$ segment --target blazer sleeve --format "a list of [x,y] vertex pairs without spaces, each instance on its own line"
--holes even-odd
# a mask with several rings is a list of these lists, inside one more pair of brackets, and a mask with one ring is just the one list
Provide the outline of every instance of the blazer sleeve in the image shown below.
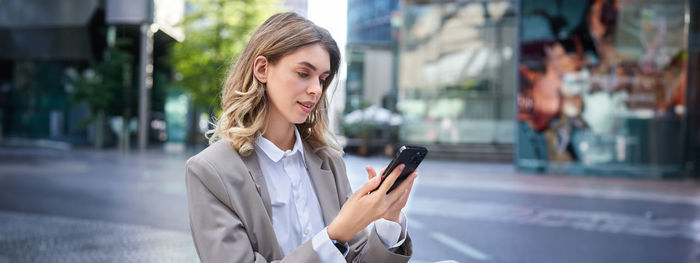
[[[346,257],[346,262],[378,262],[397,263],[408,262],[412,254],[412,243],[408,233],[403,244],[395,249],[394,253],[385,248],[378,235],[374,226],[369,233],[365,230],[361,231],[357,234],[349,241],[350,249]],[[349,198],[352,194],[352,190],[346,174],[346,167],[342,158],[339,154],[332,154],[336,177],[336,182],[340,200],[342,200],[341,207]]]
[[[220,175],[214,166],[205,160],[194,157],[187,161],[186,170],[186,182],[190,221],[190,226],[196,250],[202,263],[215,262],[247,262],[264,263],[269,262],[264,256],[254,250],[251,242],[241,218],[232,205]],[[320,262],[309,240],[296,249],[280,261],[276,260],[271,262]]]

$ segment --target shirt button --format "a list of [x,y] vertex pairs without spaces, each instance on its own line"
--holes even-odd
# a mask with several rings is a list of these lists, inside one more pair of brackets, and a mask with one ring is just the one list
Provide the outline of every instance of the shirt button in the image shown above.
[[306,228],[304,231],[304,235],[308,235],[310,231],[309,228]]

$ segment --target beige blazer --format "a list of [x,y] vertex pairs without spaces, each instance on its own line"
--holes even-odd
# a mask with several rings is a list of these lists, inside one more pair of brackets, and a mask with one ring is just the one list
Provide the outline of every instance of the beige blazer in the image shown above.
[[[271,209],[269,193],[255,153],[245,157],[238,154],[226,140],[220,140],[188,160],[186,166],[186,180],[191,229],[196,249],[202,262],[320,262],[309,240],[283,258],[271,221]],[[314,152],[308,143],[304,143],[304,155],[310,177],[319,200],[325,224],[329,224],[339,212],[341,207],[352,193],[346,174],[346,168],[341,156],[335,151],[327,147]],[[347,262],[407,262],[412,254],[412,243],[408,236],[403,244],[393,253],[386,249],[379,239],[375,229],[369,231],[361,231],[349,242],[350,250],[346,257]]]

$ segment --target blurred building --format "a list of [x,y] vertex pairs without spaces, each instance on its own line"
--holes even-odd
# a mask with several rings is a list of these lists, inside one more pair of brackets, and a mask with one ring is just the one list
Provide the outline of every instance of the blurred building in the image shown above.
[[523,1],[521,6],[520,29],[516,142],[517,147],[516,166],[523,171],[537,171],[660,178],[698,175],[697,161],[698,143],[698,81],[690,76],[697,72],[698,48],[697,11],[698,1],[652,0],[601,0],[579,1],[548,0],[544,1]]
[[457,157],[476,160],[511,160],[514,142],[516,78],[515,74],[517,47],[517,1],[409,1],[404,1],[399,54],[398,90],[398,109],[403,113],[404,121],[400,128],[400,139],[408,143],[428,145],[434,155]]
[[[396,126],[386,126],[392,111],[396,111],[397,86],[398,40],[398,30],[399,0],[349,0],[347,16],[347,36],[346,53],[347,72],[345,84],[345,105],[344,109],[347,114],[343,120],[343,128],[344,134],[348,139],[345,145],[354,150],[356,146],[360,154],[367,154],[370,149],[378,149],[387,145],[389,150],[396,137]],[[376,113],[384,117],[378,118]]]
[[[160,61],[166,54],[166,48],[173,43],[184,38],[183,31],[176,26],[184,16],[184,1],[159,1],[133,0],[127,1],[105,0],[28,1],[20,0],[0,1],[0,138],[23,138],[52,139],[76,143],[87,143],[87,139],[93,136],[89,129],[85,131],[83,123],[90,116],[87,103],[71,100],[72,87],[70,83],[70,75],[80,74],[104,58],[109,45],[118,39],[130,43],[123,47],[133,58],[130,72],[125,72],[125,82],[134,86],[134,94],[127,94],[123,99],[135,98],[128,103],[135,108],[131,114],[135,119],[138,115],[139,84],[146,81],[150,92],[148,109],[151,121],[147,121],[152,141],[162,141],[164,113],[165,84],[172,74]],[[115,143],[116,134],[106,127],[105,144]],[[142,40],[146,30],[150,32],[148,38],[153,47],[145,51]],[[148,60],[140,60],[143,54],[148,54]],[[142,72],[148,72],[148,76],[142,76]]]
[[375,105],[390,109],[395,108],[396,92],[396,58],[397,36],[394,32],[397,28],[392,26],[392,17],[398,14],[399,6],[399,0],[349,0],[348,3],[346,60],[347,64],[346,97],[346,111],[353,111],[368,105]]
[[348,1],[348,56],[347,107],[350,111],[368,105],[377,105],[400,113],[402,117],[398,139],[399,143],[427,145],[432,156],[455,157],[470,160],[512,160],[520,171],[629,176],[658,178],[698,175],[700,145],[698,77],[700,59],[698,37],[698,0],[641,0],[449,1],[404,0],[400,7],[393,1]]
[[[688,84],[686,88],[685,99],[687,114],[685,118],[686,123],[683,128],[685,149],[685,169],[690,176],[696,177],[700,176],[700,87],[700,74],[688,74],[686,80]],[[688,34],[692,36],[687,38],[688,44],[688,49],[687,72],[700,72],[700,36],[700,16],[696,15],[700,13],[700,1],[696,0],[691,0],[688,4],[687,14],[688,28]]]

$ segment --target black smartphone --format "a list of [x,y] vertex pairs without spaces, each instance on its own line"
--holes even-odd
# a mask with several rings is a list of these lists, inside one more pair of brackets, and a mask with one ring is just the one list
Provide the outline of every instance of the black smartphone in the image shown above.
[[[381,176],[381,181],[380,186],[384,181],[389,174],[400,164],[405,164],[405,168],[387,192],[388,193],[390,192],[400,185],[410,174],[414,172],[425,157],[428,152],[425,147],[415,146],[407,146],[403,145],[405,146],[400,147],[398,151],[393,159],[387,167],[384,172]],[[373,191],[377,190],[379,186],[373,190]]]

